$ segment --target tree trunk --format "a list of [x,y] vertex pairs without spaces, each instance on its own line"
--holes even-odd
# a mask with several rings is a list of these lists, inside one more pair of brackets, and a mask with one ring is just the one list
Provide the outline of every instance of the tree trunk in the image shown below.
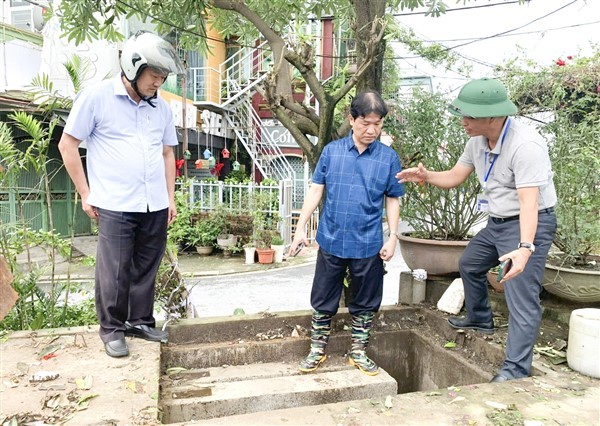
[[[365,58],[367,53],[366,48],[368,40],[372,37],[371,29],[374,22],[381,20],[385,14],[386,0],[365,1],[361,0],[351,0],[355,13],[356,19],[354,25],[357,58]],[[357,82],[356,89],[357,93],[370,89],[375,90],[381,93],[383,76],[383,61],[386,48],[386,44],[384,38],[375,46],[373,61],[371,65]],[[378,25],[383,25],[380,21]]]

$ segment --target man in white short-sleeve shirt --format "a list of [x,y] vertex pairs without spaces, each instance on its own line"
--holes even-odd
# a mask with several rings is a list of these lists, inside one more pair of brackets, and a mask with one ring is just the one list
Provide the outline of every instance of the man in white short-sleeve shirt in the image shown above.
[[[120,60],[122,72],[116,77],[86,89],[77,96],[65,127],[59,146],[66,168],[82,199],[82,208],[90,218],[97,220],[99,232],[96,265],[96,308],[100,324],[100,335],[108,355],[114,357],[128,356],[129,350],[124,337],[129,335],[153,341],[167,341],[167,331],[156,329],[153,313],[155,279],[166,245],[167,227],[177,215],[174,202],[175,162],[173,147],[178,144],[171,110],[164,100],[157,97],[157,91],[170,73],[180,74],[185,70],[171,44],[152,33],[140,32],[132,37],[125,43]],[[79,144],[85,140],[87,144],[87,179],[79,152]]]
[[470,138],[461,157],[453,168],[447,171],[429,171],[422,164],[395,175],[403,182],[425,182],[441,188],[452,188],[462,184],[474,170],[483,189],[477,199],[477,208],[490,214],[487,226],[470,241],[458,264],[465,291],[466,317],[452,317],[448,319],[450,326],[459,329],[472,329],[486,333],[494,333],[493,313],[488,303],[487,272],[501,262],[510,261],[511,266],[502,279],[509,312],[508,334],[505,359],[501,368],[491,381],[498,382],[530,376],[533,350],[541,322],[542,312],[539,297],[545,262],[556,231],[556,218],[554,212],[556,198],[547,146],[540,134],[510,117],[517,112],[517,108],[508,98],[505,87],[496,79],[479,79],[467,83],[448,109],[453,114],[461,117],[463,127]]

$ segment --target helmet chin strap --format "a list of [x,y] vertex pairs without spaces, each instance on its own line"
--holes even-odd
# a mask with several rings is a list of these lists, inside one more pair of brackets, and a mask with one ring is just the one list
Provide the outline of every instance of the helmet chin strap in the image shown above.
[[151,97],[147,97],[141,94],[141,93],[138,88],[137,84],[137,80],[134,81],[130,83],[135,92],[140,98],[148,103],[151,107],[155,108],[157,106],[152,101],[157,98],[157,92],[152,96]]

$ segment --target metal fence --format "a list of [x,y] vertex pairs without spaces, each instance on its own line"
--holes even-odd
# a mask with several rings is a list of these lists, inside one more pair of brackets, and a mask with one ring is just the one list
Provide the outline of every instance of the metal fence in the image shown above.
[[[203,211],[209,211],[222,206],[234,212],[247,212],[251,214],[254,209],[259,208],[266,215],[276,215],[280,218],[279,231],[286,245],[291,243],[293,235],[293,217],[300,214],[293,201],[295,185],[290,179],[285,179],[274,185],[265,185],[253,183],[227,183],[220,181],[202,181],[190,180],[189,200],[190,206]],[[314,213],[307,227],[307,236],[309,240],[314,241],[315,233],[318,220],[318,212]],[[178,182],[179,187],[183,184]]]

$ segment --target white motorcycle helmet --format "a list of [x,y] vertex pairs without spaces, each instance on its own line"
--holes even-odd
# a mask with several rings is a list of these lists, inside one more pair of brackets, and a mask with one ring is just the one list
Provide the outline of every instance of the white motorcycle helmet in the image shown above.
[[185,73],[185,69],[174,48],[170,43],[155,34],[148,32],[140,31],[128,39],[123,48],[120,59],[121,68],[124,76],[132,83],[135,83],[141,74],[144,68],[149,67],[157,71],[165,74],[165,76],[172,73],[180,75]]

